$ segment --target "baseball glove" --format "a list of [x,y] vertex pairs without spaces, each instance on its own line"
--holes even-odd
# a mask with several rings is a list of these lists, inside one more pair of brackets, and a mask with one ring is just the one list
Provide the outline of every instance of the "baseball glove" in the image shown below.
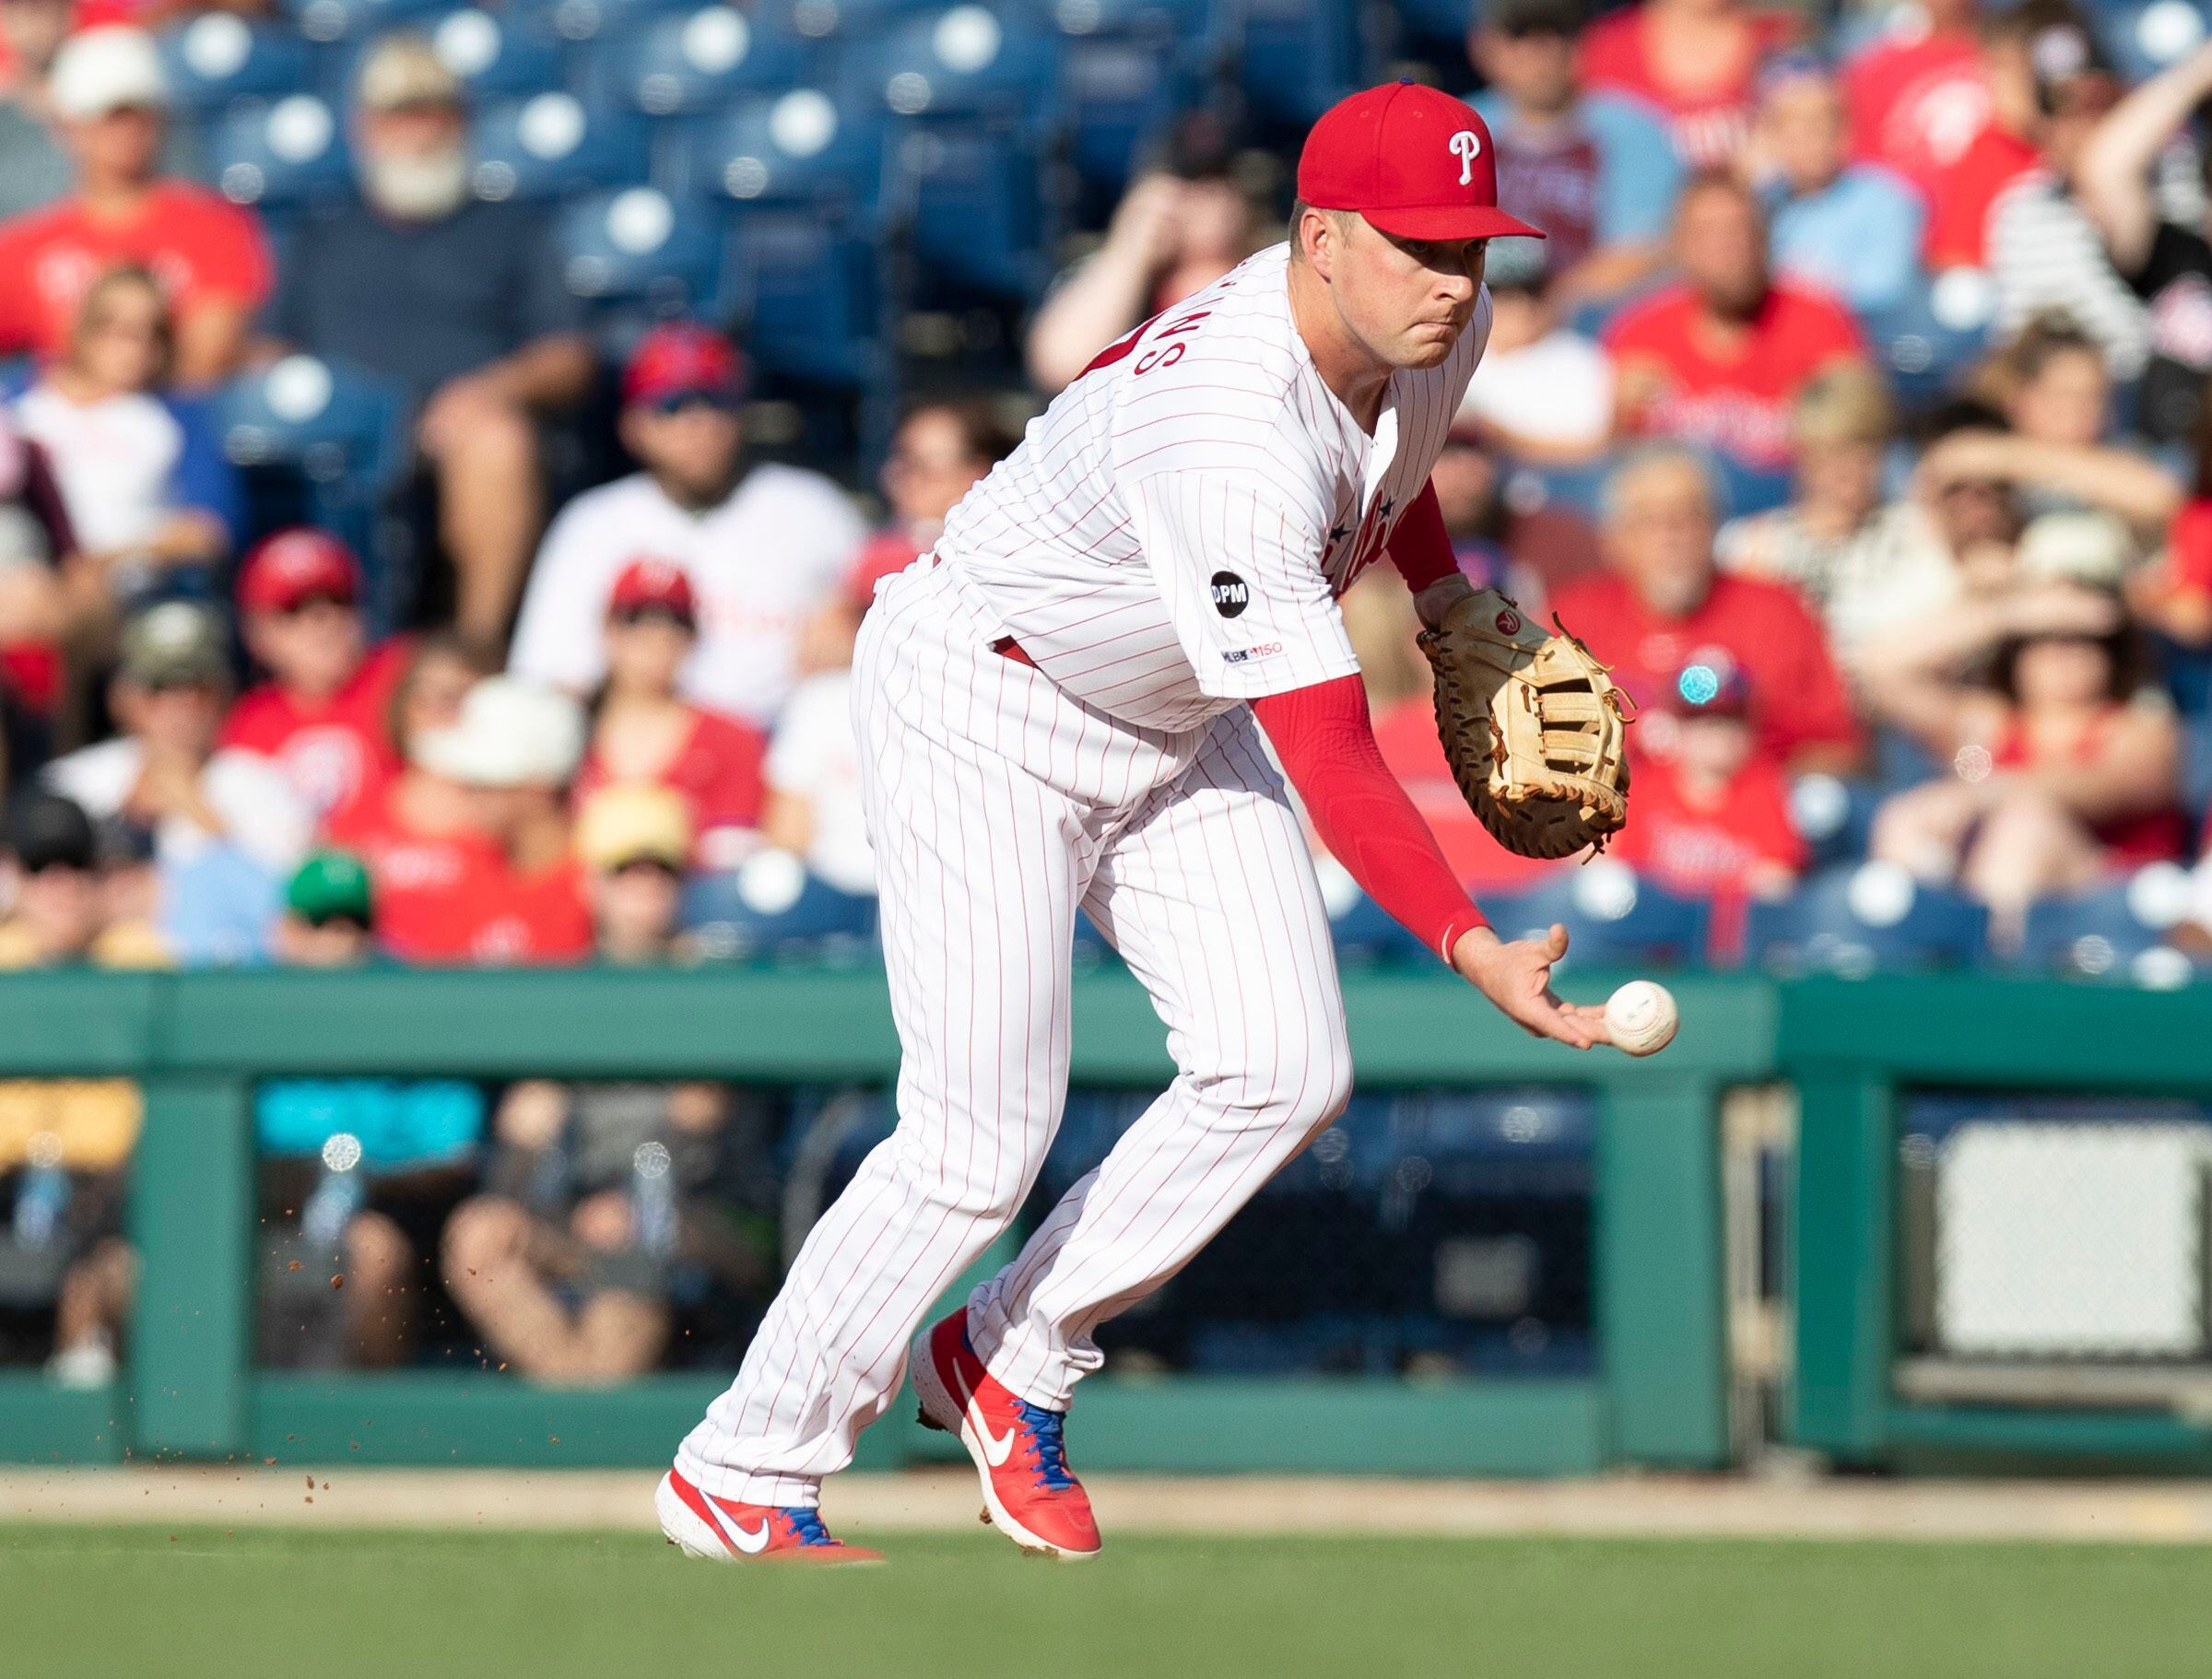
[[1561,627],[1552,635],[1527,624],[1513,602],[1488,589],[1454,603],[1439,627],[1422,632],[1418,642],[1434,670],[1438,726],[1456,782],[1475,813],[1500,844],[1522,855],[1556,860],[1605,842],[1626,822],[1629,773],[1625,754],[1626,698],[1583,643]]

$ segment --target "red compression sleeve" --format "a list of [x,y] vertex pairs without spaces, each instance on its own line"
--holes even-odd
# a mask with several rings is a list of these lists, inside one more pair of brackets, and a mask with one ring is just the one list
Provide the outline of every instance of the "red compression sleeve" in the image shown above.
[[1251,702],[1324,844],[1375,902],[1447,962],[1460,935],[1487,922],[1450,871],[1433,836],[1382,759],[1370,723],[1363,681],[1355,674]]
[[1426,483],[1392,534],[1388,547],[1391,561],[1415,594],[1435,582],[1458,573],[1458,566],[1432,483]]

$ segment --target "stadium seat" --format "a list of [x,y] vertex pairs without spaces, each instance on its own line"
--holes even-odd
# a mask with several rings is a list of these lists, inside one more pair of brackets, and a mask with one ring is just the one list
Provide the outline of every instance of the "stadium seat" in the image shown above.
[[1750,960],[1784,972],[1824,972],[1861,978],[1879,969],[1908,969],[1967,966],[1978,960],[1986,946],[1987,910],[1954,892],[1919,883],[1897,864],[1877,862],[1824,871],[1781,901],[1753,901],[1747,915],[1746,947]]
[[265,526],[309,522],[347,538],[369,566],[371,621],[378,628],[391,628],[399,604],[399,580],[379,564],[378,515],[382,499],[409,458],[403,396],[396,389],[370,374],[298,354],[221,388],[213,405],[227,455],[244,474]]
[[1853,863],[1865,859],[1874,816],[1880,795],[1865,782],[1817,772],[1794,778],[1789,789],[1789,812],[1792,823],[1807,848],[1811,866],[1817,869],[1841,863]]
[[1979,269],[1955,267],[1920,282],[1912,294],[1891,308],[1870,315],[1864,323],[1869,342],[1909,408],[1934,402],[1950,388],[1956,377],[1983,353],[1995,302],[1994,284]]
[[757,854],[735,871],[695,876],[685,887],[681,923],[711,955],[740,957],[795,955],[841,959],[873,958],[877,907],[875,898],[844,893],[806,872],[798,858],[785,851],[768,851]]
[[1477,7],[1465,0],[1395,0],[1394,10],[1403,31],[1418,46],[1432,48],[1450,48],[1464,53],[1464,42]]
[[1709,945],[1711,911],[1706,902],[1675,897],[1610,859],[1601,858],[1555,874],[1532,889],[1487,903],[1486,910],[1502,938],[1539,936],[1555,922],[1567,926],[1571,946],[1565,965],[1575,967],[1678,967],[1701,961]]
[[745,210],[736,216],[730,240],[725,294],[744,327],[748,352],[760,369],[805,382],[850,391],[868,391],[887,382],[880,248],[875,238],[815,214]]
[[462,80],[473,98],[523,97],[561,88],[567,80],[567,62],[560,41],[541,19],[471,7],[450,12],[436,20],[428,33],[439,61]]
[[698,0],[517,0],[508,7],[509,14],[566,41],[619,41],[631,36],[657,16],[694,9]]
[[470,182],[476,195],[488,201],[544,202],[596,189],[643,182],[649,159],[643,124],[608,112],[593,112],[579,98],[564,91],[553,91],[487,107],[472,123]]
[[1359,7],[1347,0],[1246,0],[1241,8],[1236,78],[1267,128],[1281,134],[1301,133],[1336,100],[1372,80],[1370,44],[1364,38]]
[[284,0],[283,9],[308,41],[324,43],[371,39],[396,29],[426,28],[429,20],[451,9],[451,0]]
[[1098,194],[1106,211],[1127,184],[1145,152],[1167,132],[1191,95],[1176,69],[1174,41],[1088,35],[1067,41],[1062,52],[1061,94],[1066,130],[1066,155],[1084,187]]
[[255,101],[236,106],[219,117],[202,141],[207,176],[231,202],[265,212],[282,212],[346,201],[354,192],[354,174],[338,115],[323,99],[300,92],[265,105]]
[[898,180],[906,208],[907,242],[922,284],[997,299],[1028,301],[1041,296],[1052,275],[1047,245],[1047,217],[1033,144],[1020,130],[979,121],[917,123],[897,142]]
[[2123,83],[2131,86],[2151,77],[2188,55],[2207,39],[2206,12],[2191,0],[2121,0],[2117,4],[2108,1],[2089,6],[2094,31]]
[[631,32],[612,41],[594,63],[590,78],[597,98],[653,116],[689,115],[723,110],[743,97],[780,93],[807,85],[813,54],[803,40],[756,24],[747,13],[729,6],[717,5],[642,18]]
[[312,51],[296,33],[252,25],[231,13],[210,12],[162,35],[159,42],[172,104],[180,112],[203,118],[224,111],[242,98],[269,99],[301,90],[312,78]]
[[626,314],[643,320],[710,315],[719,290],[724,239],[713,206],[675,201],[653,187],[633,187],[594,194],[562,207],[554,230],[565,283],[603,319]]
[[2018,965],[2025,969],[2133,983],[2159,989],[2187,982],[2195,973],[2190,958],[2166,942],[2172,929],[2193,913],[2194,886],[2187,873],[2172,863],[2151,863],[2129,879],[2080,894],[2042,899],[2029,907]]
[[882,129],[870,113],[841,112],[826,92],[803,87],[774,98],[750,100],[727,112],[700,120],[682,134],[676,147],[676,164],[666,176],[672,191],[700,197],[724,197],[745,205],[791,209],[844,218],[873,217],[881,200],[885,175],[885,142]]
[[855,41],[845,55],[839,79],[847,101],[903,116],[966,116],[1047,123],[1055,83],[1057,37],[1011,10],[1005,19],[980,4],[960,4],[940,10],[890,18],[879,32]]

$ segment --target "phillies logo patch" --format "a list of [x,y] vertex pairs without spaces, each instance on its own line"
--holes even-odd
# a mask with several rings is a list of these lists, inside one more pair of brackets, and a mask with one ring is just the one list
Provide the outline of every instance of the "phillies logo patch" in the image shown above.
[[1508,636],[1517,635],[1524,622],[1516,612],[1509,608],[1499,611],[1495,620],[1496,628],[1500,634]]
[[1452,135],[1449,142],[1450,150],[1460,160],[1462,167],[1459,183],[1464,186],[1471,184],[1473,164],[1481,153],[1481,138],[1474,130],[1459,130]]

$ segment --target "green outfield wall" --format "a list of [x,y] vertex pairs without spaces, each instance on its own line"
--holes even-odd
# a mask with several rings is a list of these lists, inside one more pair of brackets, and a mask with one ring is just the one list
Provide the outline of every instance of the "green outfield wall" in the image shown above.
[[[1985,1422],[2002,1450],[2082,1447],[2098,1425],[2122,1450],[2194,1448],[2202,1432],[2160,1417],[1973,1417],[1896,1405],[1885,1384],[1894,1333],[1888,1230],[1889,1092],[1904,1083],[2212,1093],[2212,988],[2166,994],[1982,980],[1776,982],[1735,975],[1675,980],[1684,1021],[1677,1043],[1654,1060],[1572,1051],[1528,1038],[1442,975],[1370,971],[1345,979],[1361,1087],[1559,1084],[1594,1090],[1600,1118],[1595,1202],[1598,1372],[1587,1380],[1094,1379],[1083,1390],[1083,1463],[1096,1469],[1542,1475],[1625,1465],[1724,1468],[1731,1441],[1717,1112],[1724,1090],[1788,1077],[1804,1096],[1791,1251],[1798,1333],[1789,1427],[1808,1446],[1872,1463],[1923,1444],[1968,1449]],[[141,1081],[147,1107],[129,1216],[144,1274],[125,1378],[111,1392],[63,1393],[34,1373],[0,1377],[0,1460],[87,1463],[145,1458],[577,1466],[659,1463],[721,1382],[699,1374],[657,1377],[604,1391],[542,1391],[500,1375],[264,1373],[253,1368],[252,1089],[261,1078],[291,1074],[725,1078],[752,1082],[889,1082],[898,1053],[881,974],[864,969],[732,967],[665,971],[223,971],[167,975],[72,973],[0,976],[0,1076],[126,1075]],[[1170,1076],[1161,1027],[1139,986],[1117,969],[1077,978],[1073,1078],[1085,1086],[1157,1087]],[[947,1443],[912,1426],[904,1403],[864,1438],[862,1464],[884,1468],[942,1456]],[[1595,974],[1562,988],[1582,1000],[1602,999],[1614,980]]]

